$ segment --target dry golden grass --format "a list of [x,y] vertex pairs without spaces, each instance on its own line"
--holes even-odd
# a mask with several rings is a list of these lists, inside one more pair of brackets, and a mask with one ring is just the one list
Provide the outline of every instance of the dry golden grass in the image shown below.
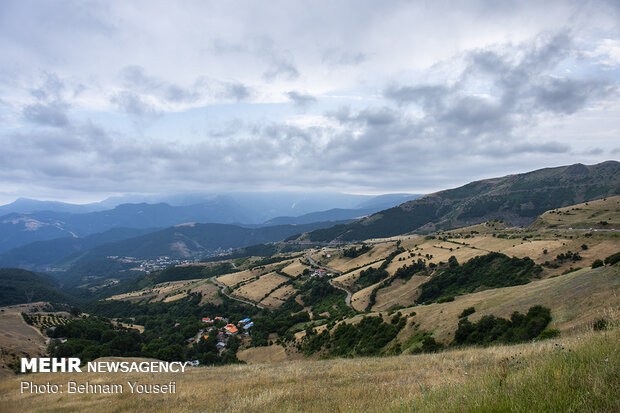
[[257,302],[261,300],[272,290],[289,279],[290,278],[274,273],[269,273],[256,280],[248,283],[232,291],[232,295],[242,297]]
[[397,306],[400,305],[408,307],[414,305],[415,300],[419,294],[418,287],[425,282],[429,280],[429,278],[425,276],[414,276],[409,280],[407,281],[399,279],[394,280],[390,286],[381,289],[377,292],[375,305],[372,307],[372,311],[385,311]]
[[0,377],[12,374],[11,370],[7,367],[7,363],[13,362],[26,354],[31,357],[38,357],[45,354],[47,339],[38,329],[25,323],[20,312],[8,310],[0,313]]
[[216,278],[217,281],[222,284],[228,286],[232,286],[255,277],[261,273],[258,271],[246,270],[243,271],[227,274],[221,276]]
[[368,265],[358,269],[346,274],[333,278],[334,282],[347,288],[351,287],[355,281],[359,278],[360,272],[369,268],[377,268],[381,265],[383,261],[379,261],[379,262]]
[[158,284],[153,287],[109,297],[107,300],[132,301],[146,301],[155,302],[159,301],[168,302],[175,301],[186,297],[190,293],[198,293],[202,294],[201,305],[210,302],[217,304],[221,304],[222,300],[217,294],[218,288],[207,279],[194,279],[190,280],[172,281]]
[[379,283],[377,283],[362,289],[354,293],[351,297],[351,306],[357,311],[361,312],[366,311],[367,306],[370,301],[370,297],[373,290],[377,287]]
[[[475,321],[484,315],[494,315],[508,318],[514,311],[525,312],[532,306],[540,304],[551,309],[553,318],[550,328],[556,328],[563,332],[582,329],[590,325],[593,320],[602,316],[611,309],[620,307],[620,266],[582,270],[552,278],[532,282],[524,285],[488,290],[457,297],[453,302],[424,305],[401,311],[405,314],[416,313],[415,320],[421,330],[433,331],[437,339],[444,342],[451,341],[458,324],[458,317],[465,308],[474,307],[477,311],[470,316],[470,320]],[[402,338],[411,335],[415,332],[408,327],[402,333]]]
[[[337,256],[329,261],[329,267],[344,272],[353,268],[365,266],[372,262],[385,257],[395,248],[396,242],[389,242],[385,243],[373,245],[372,250],[358,257],[352,259],[347,257]],[[319,254],[312,255],[317,261],[322,256]]]
[[293,286],[289,285],[285,285],[275,290],[270,294],[259,303],[271,309],[277,308],[283,304],[288,298],[294,294],[296,290]]
[[237,357],[241,360],[249,364],[273,363],[303,359],[303,355],[289,349],[285,349],[282,345],[270,345],[272,346],[260,347],[253,347],[242,350],[237,353]]
[[[550,381],[570,381],[574,374],[587,374],[585,383],[573,388],[579,399],[584,398],[588,401],[597,394],[613,395],[613,382],[595,380],[610,377],[597,375],[593,368],[618,368],[617,344],[620,340],[618,328],[606,333],[585,332],[577,336],[560,338],[562,345],[573,353],[559,354],[554,340],[516,345],[446,351],[441,353],[411,356],[347,359],[193,368],[184,374],[106,374],[84,373],[33,374],[0,381],[1,409],[7,412],[131,412],[136,411],[163,412],[193,412],[216,411],[239,412],[376,412],[413,410],[413,402],[423,411],[486,411],[483,405],[464,408],[462,404],[490,392],[499,392],[507,398],[523,389],[529,389],[528,381],[549,369],[552,376],[535,397],[543,402],[547,394],[551,396],[555,389]],[[123,383],[126,391],[121,395],[87,394],[79,395],[19,394],[19,384],[24,378],[35,383],[65,383],[69,380],[96,383]],[[126,382],[135,380],[144,383],[161,383],[176,382],[177,393],[162,395],[130,394]],[[529,402],[525,399],[513,400],[513,408],[501,411],[522,411]],[[504,370],[505,360],[515,356],[518,363]],[[508,385],[504,389],[496,384],[504,372]],[[584,411],[560,404],[555,411]],[[611,411],[619,402],[612,399],[607,404],[608,408],[597,411]],[[574,353],[577,357],[567,358]]]
[[[459,262],[464,262],[474,257],[487,254],[488,252],[452,243],[435,240],[428,240],[418,246],[419,250],[415,251],[416,255],[413,259],[409,259],[409,261],[417,261],[420,257],[430,263],[447,262],[451,256],[455,256]],[[424,257],[427,254],[432,255],[432,259],[428,260]],[[420,256],[416,254],[422,254]],[[408,265],[411,262],[407,262]]]
[[284,267],[282,271],[294,277],[301,275],[304,270],[308,268],[308,269],[311,268],[301,263],[299,259],[294,259],[288,266]]

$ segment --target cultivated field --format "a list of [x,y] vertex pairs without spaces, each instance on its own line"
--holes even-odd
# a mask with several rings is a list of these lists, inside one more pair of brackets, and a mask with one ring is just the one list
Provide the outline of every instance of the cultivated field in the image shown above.
[[200,293],[202,297],[200,305],[210,302],[217,304],[221,304],[222,300],[218,295],[218,288],[209,279],[192,279],[194,280],[171,281],[157,284],[153,287],[109,297],[107,300],[112,300],[136,302],[143,301],[155,302],[159,301],[168,302],[175,301],[186,297],[191,293]]
[[233,290],[231,294],[237,296],[251,300],[255,302],[259,302],[268,294],[283,283],[289,280],[289,278],[275,273],[269,273],[262,276],[256,280],[243,285],[237,289]]
[[280,306],[291,296],[295,293],[295,288],[290,285],[285,285],[280,287],[274,291],[259,303],[271,309],[274,309]]
[[294,277],[301,275],[302,273],[305,269],[309,269],[310,267],[303,264],[298,260],[300,259],[294,259],[290,264],[285,267],[284,267],[282,271]]
[[258,270],[246,270],[244,271],[236,272],[228,274],[223,275],[216,278],[217,281],[222,284],[228,286],[233,286],[235,285],[256,277],[262,273]]
[[396,242],[387,242],[385,243],[373,245],[373,248],[368,252],[352,259],[340,256],[335,252],[330,259],[322,259],[322,253],[314,254],[313,258],[317,261],[325,262],[328,266],[342,272],[355,268],[361,267],[385,257],[389,252],[395,248]]

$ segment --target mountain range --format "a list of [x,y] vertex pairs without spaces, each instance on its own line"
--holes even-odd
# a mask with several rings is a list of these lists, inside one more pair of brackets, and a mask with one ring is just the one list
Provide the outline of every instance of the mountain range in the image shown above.
[[[208,223],[239,224],[246,226],[258,226],[288,224],[305,224],[314,222],[352,219],[402,203],[405,199],[413,199],[420,196],[412,194],[393,194],[378,196],[368,196],[341,194],[298,194],[258,193],[215,196],[206,198],[186,196],[182,198],[170,198],[177,202],[201,202],[177,205],[162,202],[156,203],[128,203],[117,205],[111,209],[101,209],[103,205],[109,205],[110,201],[95,204],[77,205],[54,202],[20,199],[10,204],[0,207],[0,212],[8,212],[0,218],[0,253],[34,242],[70,237],[80,238],[118,228],[133,228],[137,229],[162,228],[189,222]],[[272,219],[286,213],[293,213],[285,218]],[[316,216],[304,216],[317,211],[324,211]]]
[[587,166],[582,164],[542,169],[526,173],[478,181],[456,188],[433,193],[374,214],[354,222],[311,232],[300,237],[315,242],[349,241],[392,236],[415,231],[427,232],[476,224],[493,219],[503,220],[514,225],[529,225],[542,213],[551,209],[620,194],[620,163],[616,161],[608,161],[599,164]]

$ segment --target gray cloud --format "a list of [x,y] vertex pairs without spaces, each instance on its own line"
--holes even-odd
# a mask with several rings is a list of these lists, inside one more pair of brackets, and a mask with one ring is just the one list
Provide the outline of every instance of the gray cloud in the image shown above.
[[47,101],[52,100],[61,100],[62,95],[66,88],[64,83],[56,74],[52,73],[43,73],[43,82],[38,87],[31,89],[30,93],[39,100]]
[[[388,4],[344,2],[325,8],[292,2],[274,5],[191,4],[184,8],[144,7],[118,2],[94,2],[85,6],[72,1],[39,5],[9,0],[2,5],[11,13],[0,13],[0,90],[3,101],[0,113],[0,181],[26,190],[32,183],[57,191],[165,192],[170,189],[219,188],[329,187],[348,191],[433,190],[475,179],[565,163],[597,161],[606,153],[620,153],[615,144],[618,72],[615,59],[602,69],[599,57],[588,55],[606,40],[605,57],[615,56],[617,2],[529,1],[498,4],[482,0],[461,7],[438,2],[420,7],[416,2],[395,2]],[[285,95],[292,105],[272,105],[272,99]],[[139,128],[155,116],[158,128]],[[320,100],[303,91],[322,90]],[[128,121],[120,111],[141,118]],[[572,29],[552,35],[564,26]],[[164,21],[160,12],[169,10]]]
[[451,91],[451,88],[441,85],[427,85],[405,86],[399,86],[393,85],[384,90],[384,96],[388,99],[402,105],[413,103],[418,104],[424,109],[428,111],[437,111],[443,107],[445,99]]
[[268,70],[263,73],[263,78],[268,81],[272,81],[276,78],[281,77],[288,80],[292,80],[297,79],[300,75],[299,71],[292,62],[285,60],[281,60],[279,59],[272,62],[272,68]]
[[161,113],[152,105],[144,101],[144,99],[138,94],[127,91],[121,91],[112,97],[110,101],[123,111],[131,115],[134,115],[139,117],[148,116],[156,116]]
[[589,100],[600,99],[608,96],[617,91],[617,87],[606,82],[598,79],[581,80],[577,79],[565,79],[550,78],[542,80],[534,92],[534,98],[538,108],[550,111],[569,115],[574,113],[584,107]]
[[123,67],[119,74],[125,88],[113,102],[119,104],[124,108],[131,108],[128,113],[137,114],[144,114],[144,110],[136,110],[134,109],[145,108],[144,102],[140,103],[141,100],[140,95],[148,95],[166,102],[175,103],[191,103],[196,101],[204,95],[205,89],[205,80],[201,78],[195,80],[193,85],[189,87],[183,87],[156,77],[147,75],[146,71],[143,67],[136,65],[131,65]]
[[325,51],[322,56],[322,61],[330,65],[334,65],[353,66],[358,65],[369,59],[365,54],[361,52],[355,53],[339,50],[339,49],[332,48]]
[[290,91],[286,93],[286,94],[289,99],[296,105],[300,107],[306,107],[317,102],[317,99],[312,95],[299,92],[295,91]]
[[227,83],[225,86],[225,90],[222,96],[226,98],[231,98],[237,101],[243,101],[251,97],[252,93],[251,88],[239,82],[235,83]]
[[[451,147],[471,153],[471,148],[479,147],[481,153],[491,156],[502,157],[527,153],[561,154],[570,152],[571,145],[555,142],[526,142],[519,144],[511,144],[516,140],[528,138],[522,135],[524,127],[535,125],[539,116],[545,112],[562,115],[572,115],[590,103],[600,101],[617,92],[617,86],[601,79],[585,79],[552,75],[557,66],[571,55],[572,40],[565,32],[551,37],[539,37],[530,42],[514,46],[473,51],[466,56],[466,65],[457,81],[450,85],[427,84],[405,85],[390,85],[384,91],[384,97],[402,107],[416,106],[423,114],[414,124],[425,134],[431,132],[435,141],[450,142]],[[486,85],[483,93],[476,93],[480,85]]]
[[48,104],[34,103],[36,104],[27,105],[23,110],[23,118],[29,122],[45,126],[62,127],[68,126],[69,122],[66,112],[66,105],[55,103]]

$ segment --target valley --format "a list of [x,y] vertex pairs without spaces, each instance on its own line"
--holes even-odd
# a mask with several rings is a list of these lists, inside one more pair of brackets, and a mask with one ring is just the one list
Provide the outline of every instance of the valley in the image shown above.
[[[313,230],[275,242],[250,245],[221,252],[215,256],[122,276],[114,266],[105,273],[76,272],[75,282],[19,269],[0,269],[6,303],[0,314],[3,386],[12,386],[17,357],[42,355],[79,357],[83,362],[113,356],[134,359],[185,360],[194,363],[188,374],[176,378],[180,392],[171,399],[132,398],[131,407],[140,406],[162,411],[183,400],[201,401],[214,409],[287,411],[293,402],[319,412],[339,404],[346,411],[358,409],[381,410],[380,403],[397,412],[424,400],[424,409],[449,399],[454,388],[468,404],[474,391],[498,391],[492,377],[504,374],[515,394],[527,390],[532,377],[567,361],[554,352],[557,341],[577,352],[609,356],[618,329],[620,301],[620,196],[610,196],[555,208],[531,219],[529,225],[515,225],[498,217],[464,226],[352,241],[309,241]],[[143,250],[154,240],[169,240],[156,232],[119,242]],[[234,404],[219,395],[238,392],[238,374],[255,387]],[[217,238],[202,232],[210,226],[193,224],[178,226],[173,230],[196,234],[192,242]],[[360,396],[359,390],[370,396],[369,384],[389,383],[390,390],[380,397]],[[73,401],[82,409],[107,396],[83,395]],[[218,384],[207,392],[193,393],[217,377],[227,377],[231,384]],[[601,376],[608,386],[611,378],[603,371],[591,371],[583,376],[584,384]],[[535,400],[538,406],[579,402],[564,394],[568,399]],[[13,394],[9,399],[26,407],[36,399]],[[326,398],[321,403],[300,389],[301,383]],[[49,297],[39,304],[19,304],[26,297]],[[608,409],[615,401],[596,397],[588,399]],[[281,377],[277,389],[264,381],[275,374]],[[520,360],[506,373],[505,356],[513,360]],[[288,235],[273,226],[274,236]],[[36,380],[49,379],[44,374],[35,374]],[[556,386],[566,386],[562,378],[557,378]],[[505,403],[489,395],[488,402]],[[62,407],[65,398],[53,399]],[[19,342],[29,342],[20,351]]]

